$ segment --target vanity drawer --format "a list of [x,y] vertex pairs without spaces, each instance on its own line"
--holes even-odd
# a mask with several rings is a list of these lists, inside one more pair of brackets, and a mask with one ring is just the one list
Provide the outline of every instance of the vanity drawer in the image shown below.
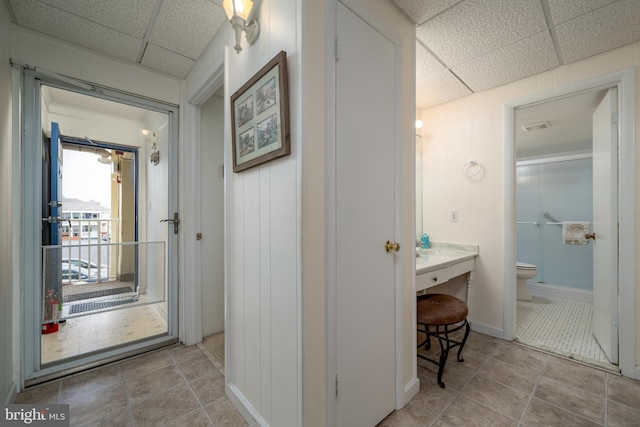
[[451,265],[451,277],[456,277],[460,275],[464,274],[473,270],[475,265],[475,261],[473,258],[468,260]]
[[439,269],[435,270],[425,273],[421,274],[416,277],[416,292],[439,284],[447,282],[450,278],[449,267]]

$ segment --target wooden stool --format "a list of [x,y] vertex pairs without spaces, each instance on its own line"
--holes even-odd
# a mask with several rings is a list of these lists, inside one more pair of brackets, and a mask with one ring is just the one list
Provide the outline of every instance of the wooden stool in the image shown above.
[[[417,316],[418,332],[426,335],[426,339],[417,345],[418,350],[422,347],[429,351],[431,347],[431,337],[437,338],[440,345],[441,351],[438,362],[418,352],[418,356],[439,366],[437,381],[441,388],[445,387],[442,376],[450,348],[459,347],[457,358],[460,363],[465,360],[460,356],[470,331],[470,327],[467,320],[468,310],[466,303],[455,297],[443,294],[428,294],[417,297]],[[449,334],[462,329],[466,328],[462,341],[457,341],[450,338]]]

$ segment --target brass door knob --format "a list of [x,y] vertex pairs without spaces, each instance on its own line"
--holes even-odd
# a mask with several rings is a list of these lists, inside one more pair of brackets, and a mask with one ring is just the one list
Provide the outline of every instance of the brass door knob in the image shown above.
[[388,240],[385,244],[385,246],[386,252],[395,251],[395,252],[399,252],[400,248],[400,244],[396,242],[393,242],[393,243]]
[[585,234],[585,237],[587,240],[592,239],[595,241],[596,239],[596,233],[594,232],[593,234],[589,233]]

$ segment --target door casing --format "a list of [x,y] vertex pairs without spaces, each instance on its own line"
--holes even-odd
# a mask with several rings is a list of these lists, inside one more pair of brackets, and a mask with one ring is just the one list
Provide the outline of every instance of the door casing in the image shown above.
[[516,270],[516,235],[515,226],[516,220],[515,197],[515,140],[514,135],[515,109],[590,90],[617,87],[619,96],[619,161],[618,212],[619,228],[626,231],[620,234],[618,266],[619,294],[619,366],[623,375],[640,380],[640,370],[635,367],[636,328],[635,317],[635,221],[635,131],[635,69],[632,68],[512,100],[505,103],[504,116],[505,127],[504,168],[504,216],[505,220],[503,281],[504,285],[504,322],[502,339],[511,340],[515,339],[516,323]]
[[41,167],[42,147],[40,143],[41,131],[40,93],[42,84],[164,113],[169,117],[170,137],[169,152],[165,158],[169,161],[169,178],[169,211],[178,212],[177,154],[178,150],[178,106],[102,87],[97,91],[88,90],[86,83],[72,84],[76,80],[66,77],[62,80],[55,80],[55,73],[40,73],[35,69],[23,68],[22,95],[23,111],[21,127],[22,131],[21,149],[23,158],[21,174],[22,190],[22,203],[20,209],[24,224],[20,232],[21,242],[20,269],[21,307],[20,330],[23,360],[20,375],[20,388],[24,390],[25,382],[33,384],[51,379],[63,373],[70,374],[139,353],[143,349],[150,349],[176,342],[178,334],[177,298],[178,290],[178,237],[170,232],[168,244],[168,266],[170,287],[167,297],[169,302],[168,335],[106,351],[101,354],[81,358],[46,368],[40,368],[40,343],[39,334],[41,321],[39,310],[28,308],[42,305],[40,288],[42,279],[38,272],[42,271],[41,250],[41,216],[42,172]]

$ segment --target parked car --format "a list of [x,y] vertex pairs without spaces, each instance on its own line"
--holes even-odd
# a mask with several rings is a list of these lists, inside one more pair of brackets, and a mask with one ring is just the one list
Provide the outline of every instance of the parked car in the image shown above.
[[90,277],[84,273],[77,268],[70,265],[66,263],[62,263],[62,281],[86,281]]
[[105,265],[99,266],[95,263],[84,260],[72,258],[73,259],[69,259],[63,260],[63,267],[65,263],[79,270],[78,271],[85,275],[87,280],[92,280],[94,281],[100,279],[101,281],[105,281],[109,279],[108,266]]

